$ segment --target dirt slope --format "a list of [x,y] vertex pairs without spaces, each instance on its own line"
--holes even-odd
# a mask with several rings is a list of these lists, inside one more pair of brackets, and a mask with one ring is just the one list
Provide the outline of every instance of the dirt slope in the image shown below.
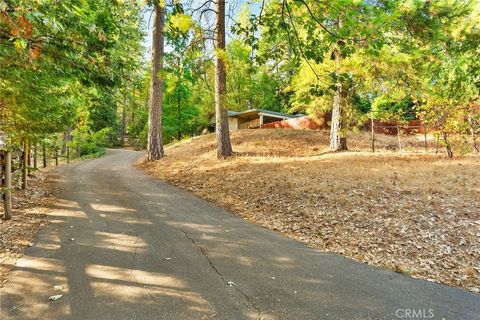
[[378,136],[377,149],[384,152],[372,154],[368,151],[370,141],[366,133],[355,135],[349,142],[351,151],[339,154],[326,154],[328,143],[328,132],[265,129],[236,132],[231,136],[236,156],[226,161],[219,162],[215,158],[213,135],[199,137],[168,147],[165,158],[152,164],[139,165],[155,176],[229,209],[249,220],[326,251],[336,252],[359,261],[391,269],[420,278],[436,281],[480,293],[480,162],[478,157],[466,157],[449,160],[440,155],[423,153],[422,137],[401,141],[408,153],[393,153],[397,142],[396,137]]

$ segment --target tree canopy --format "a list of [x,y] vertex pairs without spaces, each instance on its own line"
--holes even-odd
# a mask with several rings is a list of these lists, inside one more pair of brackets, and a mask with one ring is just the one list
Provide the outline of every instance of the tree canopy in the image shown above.
[[[227,40],[225,50],[215,50],[214,2],[184,1],[165,1],[165,51],[162,70],[163,142],[167,143],[204,132],[209,128],[215,113],[215,58],[225,60],[226,80],[226,108],[239,111],[251,108],[316,115],[332,112],[332,139],[346,139],[351,128],[363,126],[367,118],[401,121],[420,119],[448,144],[448,138],[458,135],[475,139],[480,130],[479,74],[480,8],[478,0],[421,1],[359,0],[314,1],[308,0],[272,0],[231,3],[227,7]],[[64,144],[83,145],[86,153],[95,150],[95,145],[130,143],[145,146],[148,132],[148,105],[151,65],[145,52],[153,2],[129,0],[44,1],[0,0],[0,132],[8,134],[13,144],[28,137],[31,141],[63,136]]]

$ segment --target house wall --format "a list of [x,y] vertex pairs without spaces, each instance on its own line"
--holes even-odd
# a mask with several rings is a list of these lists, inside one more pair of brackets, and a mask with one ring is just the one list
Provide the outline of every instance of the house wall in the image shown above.
[[232,117],[228,117],[229,130],[231,131],[235,131],[239,129],[238,122],[238,118]]
[[311,130],[327,129],[328,125],[325,117],[323,118],[316,118],[308,116],[298,118],[294,118],[286,120],[268,123],[263,125],[262,128],[274,128],[295,129],[313,129]]
[[249,129],[257,127],[260,125],[260,120],[259,118],[255,118],[257,119],[249,120],[240,121],[238,125],[238,129]]

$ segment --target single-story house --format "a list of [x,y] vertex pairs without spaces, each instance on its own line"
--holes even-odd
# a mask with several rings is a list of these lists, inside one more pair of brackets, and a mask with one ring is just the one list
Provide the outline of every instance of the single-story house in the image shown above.
[[245,129],[261,128],[264,124],[295,118],[303,117],[303,114],[289,114],[267,110],[261,109],[251,109],[239,112],[233,111],[228,111],[228,115],[229,127],[230,131]]

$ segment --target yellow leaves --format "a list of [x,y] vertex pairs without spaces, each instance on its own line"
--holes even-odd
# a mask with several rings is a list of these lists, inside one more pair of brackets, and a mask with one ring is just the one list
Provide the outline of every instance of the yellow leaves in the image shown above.
[[188,32],[193,25],[193,21],[191,17],[185,14],[181,13],[178,13],[171,16],[169,21],[172,29],[177,30],[183,33],[184,33]]
[[227,57],[228,55],[226,51],[227,50],[216,48],[214,53],[216,58],[221,59],[219,60],[227,61]]
[[27,47],[28,43],[25,39],[19,38],[14,41],[14,46],[15,44],[16,49],[21,50],[25,49]]

